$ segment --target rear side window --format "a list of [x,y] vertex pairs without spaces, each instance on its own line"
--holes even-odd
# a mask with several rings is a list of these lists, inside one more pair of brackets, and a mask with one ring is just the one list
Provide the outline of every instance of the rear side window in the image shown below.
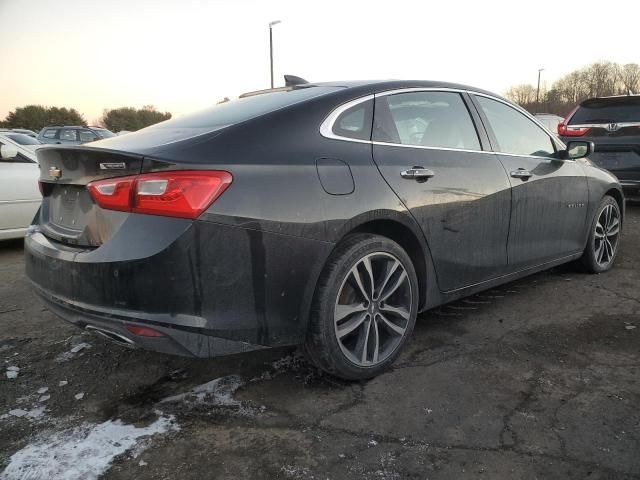
[[533,121],[520,112],[504,103],[481,96],[475,96],[485,115],[498,143],[496,150],[502,153],[530,156],[550,157],[555,155],[555,150],[551,139],[547,133]]
[[332,132],[338,136],[363,140],[371,140],[371,129],[373,110],[373,100],[368,100],[352,107],[344,111],[335,121],[332,128]]
[[260,94],[219,104],[205,110],[162,122],[149,127],[145,130],[168,128],[197,128],[202,129],[226,126],[236,124],[273,111],[339,90],[341,87],[326,87],[315,86],[304,88]]
[[614,99],[595,99],[583,102],[569,121],[569,125],[611,123],[640,122],[640,98],[634,97],[619,97]]
[[77,131],[74,129],[62,129],[60,133],[60,140],[73,141],[77,141]]
[[46,138],[54,138],[56,137],[57,129],[48,129],[43,133],[43,137]]
[[481,150],[479,139],[472,120],[465,104],[460,94],[449,92],[412,92],[376,97],[375,115],[373,133],[373,140],[388,143],[396,143],[405,145],[474,150]]

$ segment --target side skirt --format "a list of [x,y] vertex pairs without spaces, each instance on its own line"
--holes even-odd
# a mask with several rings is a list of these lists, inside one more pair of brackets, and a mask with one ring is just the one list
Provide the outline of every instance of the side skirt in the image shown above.
[[479,283],[458,289],[446,292],[440,292],[439,298],[434,298],[428,299],[424,308],[420,312],[469,296],[524,277],[579,259],[582,255],[582,251],[555,260],[522,270]]

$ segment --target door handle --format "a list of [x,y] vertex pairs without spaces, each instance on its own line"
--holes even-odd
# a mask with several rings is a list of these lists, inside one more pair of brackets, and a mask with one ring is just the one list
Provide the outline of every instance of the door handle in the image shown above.
[[527,180],[534,175],[529,171],[523,168],[519,168],[518,170],[513,171],[510,173],[511,177],[515,178],[519,178],[523,180]]
[[407,179],[421,180],[424,181],[434,176],[436,174],[431,170],[419,166],[415,166],[410,169],[401,172],[401,177]]

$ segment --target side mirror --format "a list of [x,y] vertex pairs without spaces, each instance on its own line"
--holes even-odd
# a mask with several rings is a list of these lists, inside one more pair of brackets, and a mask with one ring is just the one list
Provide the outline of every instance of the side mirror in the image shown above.
[[595,146],[593,142],[585,141],[569,141],[566,150],[560,151],[560,158],[564,160],[574,160],[586,157],[591,154],[595,150]]
[[18,149],[15,147],[8,145],[0,145],[0,158],[4,160],[10,160],[15,158],[18,154]]

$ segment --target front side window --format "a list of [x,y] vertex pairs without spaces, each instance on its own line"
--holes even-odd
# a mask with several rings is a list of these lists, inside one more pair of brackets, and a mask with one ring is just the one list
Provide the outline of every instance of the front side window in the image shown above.
[[56,137],[57,130],[55,129],[48,129],[43,133],[43,137],[51,139]]
[[77,131],[73,129],[62,129],[60,134],[60,138],[61,140],[72,141],[77,141]]
[[87,130],[83,130],[79,132],[80,137],[80,141],[84,143],[85,142],[90,142],[98,139],[98,137],[92,132]]
[[332,128],[333,133],[342,137],[364,140],[371,140],[371,127],[373,107],[373,101],[369,100],[356,105],[344,111],[335,121]]
[[412,92],[381,96],[376,98],[375,115],[373,133],[373,140],[388,143],[396,143],[405,145],[472,150],[481,150],[479,139],[470,115],[460,94],[451,92],[426,92]]
[[498,143],[493,149],[502,153],[531,156],[551,157],[555,155],[555,150],[551,139],[548,134],[533,121],[517,110],[499,101],[480,96],[475,96],[485,115]]

